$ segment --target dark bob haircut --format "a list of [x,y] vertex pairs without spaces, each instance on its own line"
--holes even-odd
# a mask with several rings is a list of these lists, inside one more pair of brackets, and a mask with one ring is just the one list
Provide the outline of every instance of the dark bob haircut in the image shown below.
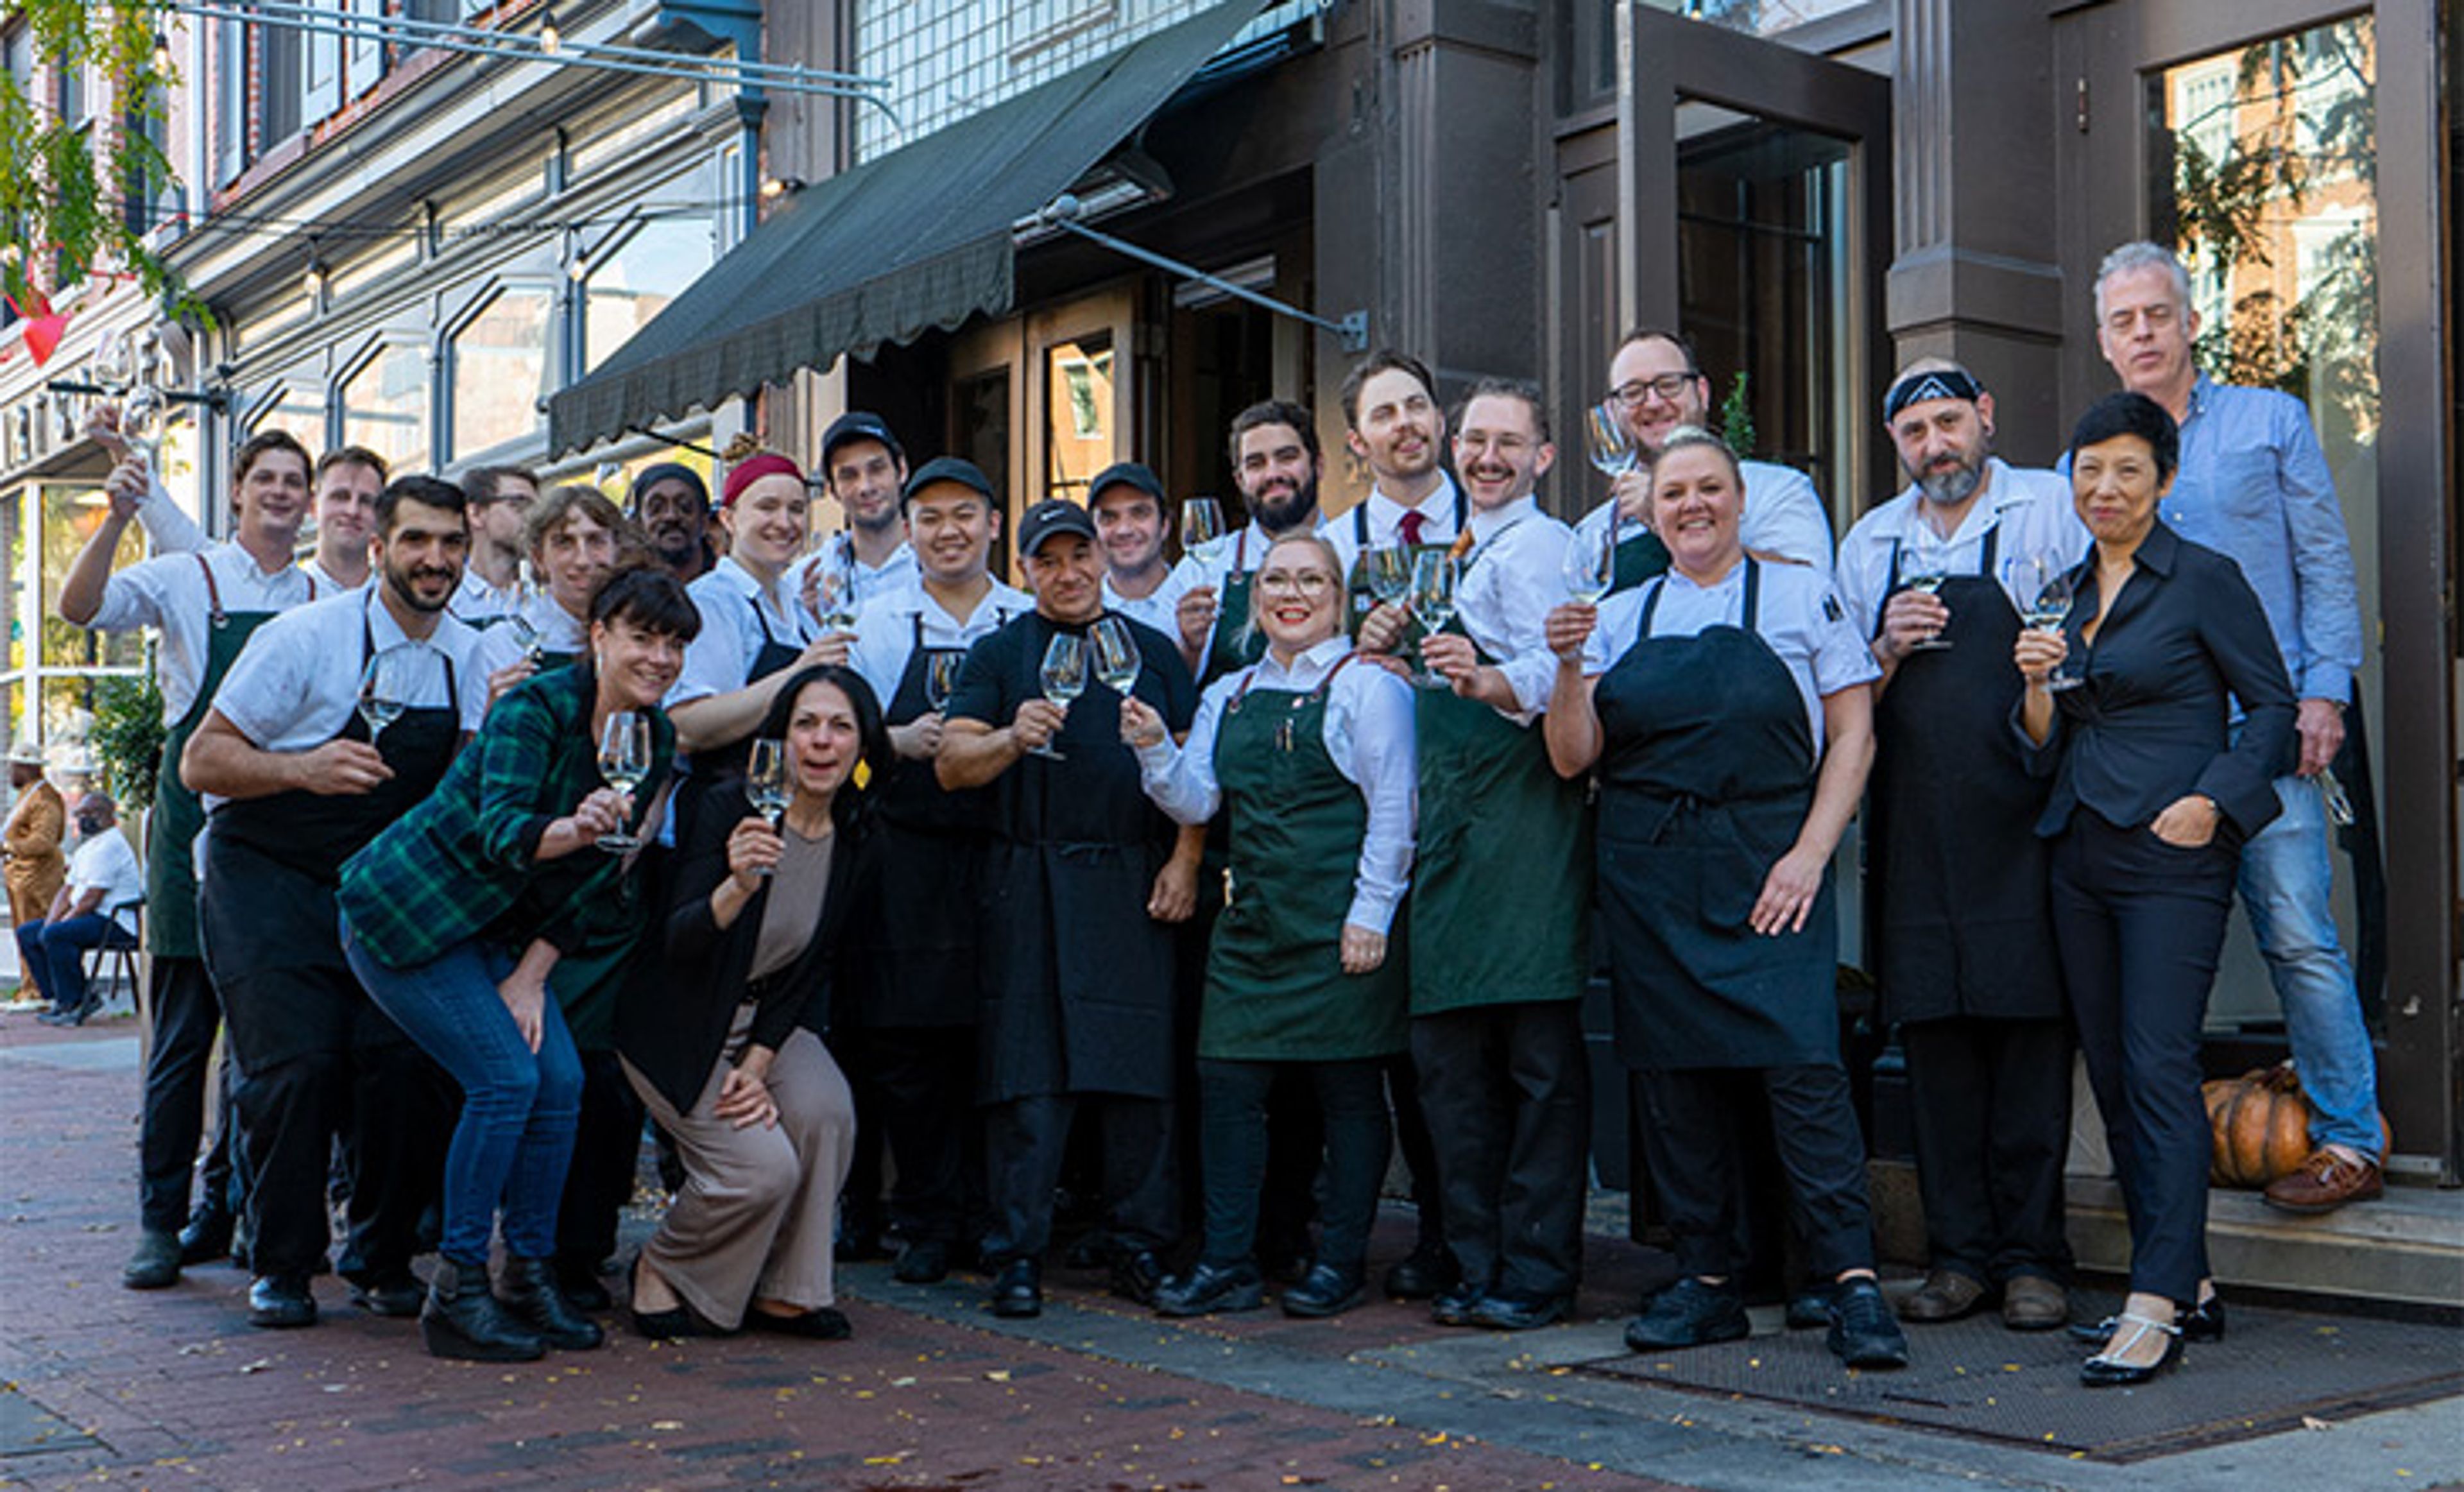
[[2137,436],[2149,446],[2156,465],[2160,483],[2170,478],[2178,468],[2179,433],[2177,423],[2163,406],[2144,394],[2123,391],[2101,398],[2082,415],[2075,428],[2068,450],[2074,462],[2079,450],[2120,436]]
[[886,780],[893,759],[883,710],[872,689],[857,672],[844,665],[811,665],[790,673],[773,697],[773,703],[754,734],[754,738],[784,740],[802,692],[815,684],[826,684],[844,692],[855,713],[865,781],[860,787],[853,777],[832,802],[832,818],[840,825],[849,824]]
[[588,619],[594,624],[626,621],[646,631],[689,642],[698,634],[702,620],[683,582],[665,569],[646,566],[616,570],[592,596]]

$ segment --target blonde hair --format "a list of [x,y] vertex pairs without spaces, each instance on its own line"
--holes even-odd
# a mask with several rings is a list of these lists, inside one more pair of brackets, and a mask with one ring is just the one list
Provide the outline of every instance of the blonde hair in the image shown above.
[[[1346,586],[1346,578],[1340,555],[1331,542],[1313,530],[1284,535],[1273,539],[1261,557],[1259,567],[1261,573],[1276,550],[1288,545],[1306,546],[1313,550],[1332,579],[1338,594]],[[1254,647],[1262,633],[1259,625],[1261,610],[1253,600],[1237,641],[1240,649],[1244,653]],[[1337,636],[1342,629],[1338,612]]]

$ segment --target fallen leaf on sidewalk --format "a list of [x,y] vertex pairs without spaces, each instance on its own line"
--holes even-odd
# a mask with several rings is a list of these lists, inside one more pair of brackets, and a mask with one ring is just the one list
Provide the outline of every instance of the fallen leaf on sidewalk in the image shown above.
[[2337,1427],[2331,1422],[2312,1415],[2303,1415],[2301,1421],[2302,1426],[2305,1430],[2316,1431],[2328,1431]]
[[265,1370],[272,1366],[271,1359],[257,1359],[240,1366],[236,1371],[241,1374],[252,1374]]

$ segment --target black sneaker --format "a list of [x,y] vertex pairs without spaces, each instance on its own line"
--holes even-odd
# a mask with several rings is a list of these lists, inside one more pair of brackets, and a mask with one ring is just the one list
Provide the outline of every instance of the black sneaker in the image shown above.
[[1892,1308],[1875,1281],[1869,1278],[1844,1281],[1834,1295],[1830,1312],[1828,1349],[1850,1368],[1900,1368],[1908,1364],[1908,1345]]
[[1641,1313],[1626,1327],[1623,1339],[1631,1351],[1643,1352],[1696,1347],[1742,1339],[1749,1334],[1749,1324],[1741,1296],[1730,1286],[1714,1286],[1687,1275],[1647,1299]]

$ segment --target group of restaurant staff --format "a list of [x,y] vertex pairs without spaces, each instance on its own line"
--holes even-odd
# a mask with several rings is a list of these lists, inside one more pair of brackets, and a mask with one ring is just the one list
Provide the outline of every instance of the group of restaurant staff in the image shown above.
[[[303,517],[367,497],[278,432],[237,452],[232,539],[109,571],[119,534],[162,498],[133,459],[62,597],[72,621],[157,628],[172,735],[151,845],[157,1019],[228,1023],[250,1320],[267,1327],[313,1323],[337,1164],[350,1199],[344,1273],[365,1309],[418,1319],[431,1352],[497,1361],[589,1346],[646,1112],[672,1151],[671,1203],[629,1277],[629,1320],[643,1335],[848,1334],[831,1279],[862,1218],[887,1218],[910,1284],[980,1265],[998,1315],[1037,1315],[1059,1195],[1086,1191],[1113,1289],[1175,1317],[1260,1307],[1328,1317],[1367,1296],[1371,1229],[1399,1126],[1424,1241],[1384,1283],[1444,1324],[1517,1331],[1565,1319],[1580,1279],[1593,1078],[1579,1014],[1600,936],[1652,1201],[1678,1264],[1626,1332],[1650,1352],[1743,1337],[1755,1178],[1774,1156],[1811,1283],[1789,1310],[1850,1367],[1903,1365],[1902,1319],[1947,1319],[1973,1300],[1894,1305],[1881,1294],[1837,998],[1833,854],[1861,803],[1874,816],[1878,942],[1913,1065],[1959,1091],[1919,1107],[1938,1266],[1998,1288],[2013,1329],[2066,1324],[2060,1184],[2074,1022],[2118,1140],[2139,1257],[2130,1309],[2100,1329],[2086,1382],[2141,1382],[2172,1358],[2142,1347],[2208,1288],[2180,1137],[2187,981],[2211,971],[2235,840],[2262,823],[2289,717],[2283,670],[2239,572],[2152,521],[2177,447],[2162,407],[2117,394],[2080,422],[2070,482],[1990,459],[1991,396],[1956,363],[1911,364],[1883,408],[1914,483],[1833,551],[1811,487],[1701,429],[1703,380],[1682,337],[1638,332],[1611,372],[1642,460],[1573,528],[1536,505],[1557,450],[1536,387],[1484,381],[1449,414],[1413,358],[1374,353],[1341,385],[1346,440],[1375,490],[1327,520],[1314,419],[1283,402],[1243,411],[1226,451],[1249,521],[1141,581],[1111,538],[1170,516],[1160,483],[1131,463],[1024,509],[1011,540],[1024,590],[993,574],[1003,509],[984,472],[946,456],[914,466],[885,421],[858,411],[828,428],[816,472],[740,442],[715,504],[689,467],[643,470],[630,507],[506,470],[384,482],[365,519],[370,579],[345,590],[292,562]],[[147,1146],[186,1144],[175,1184],[152,1174],[130,1285],[156,1288],[222,1247],[179,1225],[197,1116],[155,1118]],[[2022,627],[2012,547],[2059,554],[2088,599],[2053,626]],[[1319,1228],[1294,1260],[1261,1234],[1297,1196]],[[1948,508],[1948,580],[1916,561],[1925,505]],[[849,525],[811,545],[813,490],[839,496]],[[1379,568],[1446,573],[1450,584],[1385,584]],[[2054,953],[2054,898],[2080,911]],[[2158,1040],[2142,1006],[2173,998]]]

